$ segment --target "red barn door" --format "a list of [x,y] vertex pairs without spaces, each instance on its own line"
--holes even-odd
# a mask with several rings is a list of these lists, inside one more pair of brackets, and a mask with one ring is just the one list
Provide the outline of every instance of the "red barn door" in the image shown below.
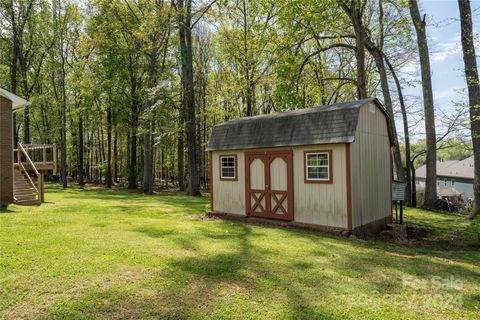
[[246,202],[247,214],[252,216],[259,217],[286,220],[293,220],[293,156],[292,151],[271,151],[267,152],[253,152],[245,154],[246,178]]

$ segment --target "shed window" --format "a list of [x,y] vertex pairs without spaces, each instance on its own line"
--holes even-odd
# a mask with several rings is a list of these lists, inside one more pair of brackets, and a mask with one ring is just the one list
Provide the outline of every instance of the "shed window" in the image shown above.
[[220,169],[221,179],[230,180],[236,180],[237,178],[237,172],[236,168],[237,164],[237,159],[236,155],[224,155],[220,156]]
[[306,182],[332,183],[331,151],[329,150],[325,151],[305,152],[305,182]]

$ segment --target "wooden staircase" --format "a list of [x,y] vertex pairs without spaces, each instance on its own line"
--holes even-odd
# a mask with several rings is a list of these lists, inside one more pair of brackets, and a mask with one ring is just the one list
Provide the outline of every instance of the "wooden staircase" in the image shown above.
[[38,191],[34,184],[30,182],[30,177],[23,172],[18,168],[14,168],[14,200],[16,204],[21,205],[37,205],[41,204],[40,196]]
[[44,173],[51,170],[56,171],[56,150],[55,145],[26,145],[18,144],[18,148],[14,150],[15,159],[14,160],[14,202],[18,205],[40,205],[44,200]]

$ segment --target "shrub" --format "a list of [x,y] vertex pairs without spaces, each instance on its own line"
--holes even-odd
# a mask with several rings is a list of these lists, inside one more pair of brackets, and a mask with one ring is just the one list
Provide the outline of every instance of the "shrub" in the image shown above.
[[470,215],[470,214],[473,210],[473,206],[471,201],[467,201],[465,205],[459,212],[460,213],[466,216]]

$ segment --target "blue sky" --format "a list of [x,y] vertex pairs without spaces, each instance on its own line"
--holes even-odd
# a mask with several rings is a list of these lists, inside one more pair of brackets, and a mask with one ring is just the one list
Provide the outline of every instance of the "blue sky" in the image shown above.
[[[437,117],[443,111],[447,113],[453,112],[455,106],[455,102],[466,101],[466,85],[464,77],[462,49],[460,35],[460,28],[458,4],[456,0],[424,0],[420,2],[420,11],[427,14],[427,30],[429,45],[433,87],[435,106],[437,110]],[[473,0],[471,4],[473,14],[474,32],[480,31],[480,0]],[[416,87],[409,88],[405,90],[408,95],[413,96],[418,96],[421,102],[422,92],[419,82]],[[420,80],[419,67],[417,64],[412,64],[406,67],[410,71],[416,71],[415,80]],[[480,47],[477,41],[477,56],[480,52]]]

